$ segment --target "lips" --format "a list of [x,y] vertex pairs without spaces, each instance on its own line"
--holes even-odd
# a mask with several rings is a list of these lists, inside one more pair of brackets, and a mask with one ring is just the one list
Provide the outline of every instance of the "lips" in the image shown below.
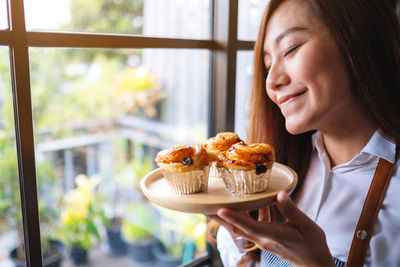
[[296,97],[303,95],[306,91],[303,91],[296,93],[282,96],[277,98],[277,101],[278,105],[282,105],[283,104],[288,103],[293,100],[295,100]]

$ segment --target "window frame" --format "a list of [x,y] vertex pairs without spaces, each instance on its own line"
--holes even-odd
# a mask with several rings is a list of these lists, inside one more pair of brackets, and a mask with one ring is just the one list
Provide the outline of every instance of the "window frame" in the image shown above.
[[43,266],[41,246],[35,162],[34,132],[33,128],[29,57],[28,48],[33,47],[104,48],[169,48],[192,49],[206,49],[211,52],[210,81],[210,102],[208,135],[212,136],[221,131],[234,131],[234,123],[236,72],[237,51],[242,50],[252,50],[254,45],[253,41],[242,41],[237,39],[238,7],[238,0],[211,0],[211,39],[207,40],[150,37],[119,34],[87,33],[47,31],[26,31],[23,0],[6,0],[9,29],[0,31],[0,46],[8,46],[10,53],[10,64],[16,139],[22,214],[26,259],[27,266]]

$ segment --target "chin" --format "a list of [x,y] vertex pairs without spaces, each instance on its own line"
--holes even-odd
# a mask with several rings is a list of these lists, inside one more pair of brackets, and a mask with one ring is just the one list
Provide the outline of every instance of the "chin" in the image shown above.
[[291,134],[294,135],[301,134],[310,131],[310,129],[306,128],[300,124],[296,123],[290,123],[286,122],[285,126],[287,131]]

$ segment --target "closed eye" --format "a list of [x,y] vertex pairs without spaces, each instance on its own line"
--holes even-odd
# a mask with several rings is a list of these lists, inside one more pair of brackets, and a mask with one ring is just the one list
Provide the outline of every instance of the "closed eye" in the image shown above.
[[301,44],[297,45],[294,46],[284,53],[284,57],[288,56],[289,55],[293,52],[302,45],[299,45]]

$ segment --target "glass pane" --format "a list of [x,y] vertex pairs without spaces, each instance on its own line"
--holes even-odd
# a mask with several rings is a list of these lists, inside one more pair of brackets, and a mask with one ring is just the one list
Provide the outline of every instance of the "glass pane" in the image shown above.
[[247,115],[248,115],[249,103],[248,104],[250,94],[251,86],[251,81],[253,70],[253,51],[239,51],[237,54],[236,84],[235,110],[235,131],[238,135],[244,139],[246,139],[246,135],[247,127],[246,122],[248,122]]
[[[152,236],[159,240],[182,261],[183,246],[189,253],[184,256],[189,259],[205,250],[205,217],[198,215],[178,215],[151,205],[146,201],[139,188],[139,180],[155,167],[154,158],[161,149],[180,144],[194,144],[202,142],[207,138],[208,129],[210,52],[206,50],[160,49],[126,50],[39,48],[30,48],[30,56],[36,156],[37,160],[38,187],[40,192],[42,240],[61,240],[69,252],[76,247],[83,248],[88,252],[91,266],[140,266],[128,263],[140,260],[134,258],[138,239]],[[62,263],[69,267],[75,257],[69,254]],[[141,256],[148,261],[147,256]]]
[[140,0],[92,0],[88,1],[74,0],[25,0],[26,20],[28,30],[53,30],[87,32],[94,32],[143,35],[148,36],[179,38],[210,39],[210,0]]
[[6,0],[0,0],[0,30],[8,29],[7,10]]
[[265,8],[269,0],[239,0],[238,29],[238,40],[256,40],[257,35],[259,26]]
[[0,46],[0,175],[0,266],[12,266],[13,261],[10,252],[17,262],[25,263],[25,256],[22,249],[23,243],[22,217],[21,208],[20,193],[15,133],[12,93],[11,89],[9,51],[8,47],[4,47]]

